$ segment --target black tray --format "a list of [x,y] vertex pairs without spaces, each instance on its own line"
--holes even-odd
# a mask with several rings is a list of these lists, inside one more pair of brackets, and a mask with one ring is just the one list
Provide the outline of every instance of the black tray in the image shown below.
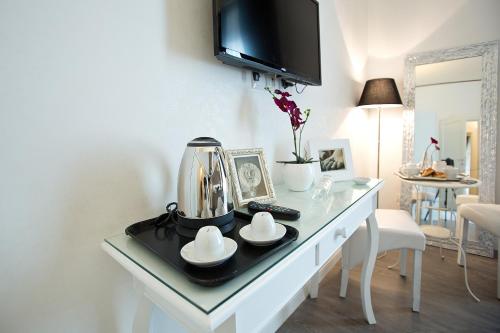
[[223,235],[236,241],[238,246],[236,253],[228,260],[219,266],[203,268],[197,267],[186,262],[180,255],[180,251],[183,246],[194,239],[179,236],[176,231],[176,223],[171,220],[164,225],[157,227],[153,224],[154,219],[147,220],[133,224],[126,228],[125,233],[130,236],[149,249],[169,264],[178,271],[185,275],[190,280],[198,284],[205,286],[213,286],[220,285],[241,274],[266,258],[270,256],[297,239],[299,232],[295,228],[285,225],[287,231],[284,237],[280,241],[268,246],[254,246],[244,241],[239,235],[240,228],[250,223],[252,216],[244,213],[235,211],[235,218],[236,224],[235,229]]

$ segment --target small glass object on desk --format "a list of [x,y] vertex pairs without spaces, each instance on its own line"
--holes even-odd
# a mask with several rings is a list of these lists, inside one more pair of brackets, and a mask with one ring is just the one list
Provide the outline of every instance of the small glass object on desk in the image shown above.
[[333,186],[334,180],[332,176],[328,175],[323,175],[319,181],[315,186],[313,192],[312,199],[315,200],[323,200],[327,198]]

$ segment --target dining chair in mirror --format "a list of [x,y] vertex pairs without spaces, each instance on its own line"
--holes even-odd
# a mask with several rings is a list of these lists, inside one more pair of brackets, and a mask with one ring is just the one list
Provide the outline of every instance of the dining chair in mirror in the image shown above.
[[[403,164],[420,162],[432,138],[439,142],[438,147],[432,154],[432,159],[454,167],[460,175],[480,180],[479,187],[448,188],[440,186],[419,189],[435,195],[434,209],[418,214],[418,224],[439,224],[449,229],[454,236],[461,233],[456,218],[456,198],[470,197],[485,203],[495,203],[496,168],[498,56],[499,41],[492,41],[467,46],[417,53],[408,55],[405,62],[403,128]],[[486,231],[470,227],[467,252],[492,257],[496,237]],[[401,191],[401,208],[410,211],[415,188],[403,181]],[[428,243],[456,250],[455,244],[430,237]]]

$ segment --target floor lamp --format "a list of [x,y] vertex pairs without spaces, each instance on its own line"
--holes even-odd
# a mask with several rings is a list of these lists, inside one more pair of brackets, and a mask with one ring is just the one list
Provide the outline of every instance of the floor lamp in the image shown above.
[[[366,81],[361,97],[357,106],[361,108],[376,108],[378,111],[378,126],[377,157],[377,178],[380,178],[380,140],[381,118],[381,109],[387,108],[402,107],[402,101],[395,82],[393,78],[378,78]],[[378,193],[377,194],[377,207],[379,206]]]

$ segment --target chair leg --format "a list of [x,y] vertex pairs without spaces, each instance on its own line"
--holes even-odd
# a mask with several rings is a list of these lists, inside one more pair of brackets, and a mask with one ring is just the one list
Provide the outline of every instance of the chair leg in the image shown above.
[[422,251],[414,250],[413,267],[413,277],[412,296],[413,300],[412,309],[415,313],[420,311],[420,306],[421,284],[421,280],[422,258]]
[[497,297],[500,301],[500,236],[498,239],[498,246],[499,252],[498,256],[497,271]]
[[432,224],[432,214],[434,211],[432,208],[431,204],[430,202],[428,207],[427,205],[427,214],[424,219],[424,224],[427,220],[427,217],[429,217],[429,224]]
[[[462,237],[463,221],[459,212],[459,206],[458,204],[456,212],[455,231],[455,238],[461,239]],[[460,252],[459,250],[458,252]]]
[[[467,248],[468,237],[469,221],[463,217],[462,221],[463,221],[461,233],[459,240],[460,245],[464,251],[465,252]],[[464,257],[462,253],[462,251],[458,250],[457,260],[457,264],[461,266],[464,266]],[[460,221],[457,223],[461,223]]]
[[417,194],[417,198],[415,206],[415,219],[418,225],[422,224],[421,223],[421,217],[422,203],[420,199],[419,201],[418,195],[418,191]]
[[404,248],[400,250],[400,276],[405,277],[407,276],[407,263],[408,249]]
[[349,240],[342,248],[342,263],[341,278],[340,291],[339,295],[341,298],[345,298],[346,296],[349,278],[349,268],[350,270],[349,263]]

